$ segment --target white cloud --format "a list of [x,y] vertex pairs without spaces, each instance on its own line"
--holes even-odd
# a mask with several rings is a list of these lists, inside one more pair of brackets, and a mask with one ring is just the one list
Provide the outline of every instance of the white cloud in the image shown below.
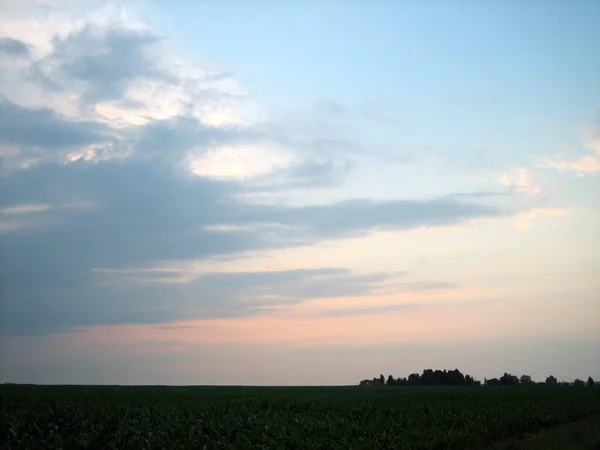
[[586,150],[586,154],[575,157],[560,157],[546,160],[542,163],[537,165],[539,167],[551,168],[563,171],[570,171],[582,176],[596,173],[600,173],[600,125],[596,125],[588,129],[584,134],[582,138],[582,147]]
[[[27,57],[0,57],[0,93],[13,103],[29,110],[48,110],[58,120],[107,126],[94,142],[72,148],[54,149],[55,154],[34,146],[14,145],[0,149],[8,158],[5,171],[24,169],[50,159],[68,164],[74,162],[93,162],[132,155],[145,126],[157,121],[167,121],[185,116],[207,130],[234,129],[241,132],[265,119],[264,112],[237,81],[234,73],[223,65],[203,61],[193,65],[178,58],[176,49],[170,48],[170,42],[156,35],[131,14],[131,4],[98,2],[83,8],[75,2],[52,2],[51,7],[37,8],[39,2],[14,3],[0,29],[0,35],[24,42],[29,50]],[[297,150],[266,137],[262,142],[245,142],[242,138],[229,145],[202,142],[202,135],[190,152],[177,150],[179,161],[197,175],[221,179],[247,179],[267,174],[299,162]],[[131,55],[141,63],[131,67],[133,73],[125,71],[121,78],[115,72],[120,64],[133,64],[128,57],[123,58],[114,40],[130,36],[139,47]],[[86,69],[86,64],[106,71],[108,76],[101,77]],[[164,155],[170,151],[159,147],[167,144],[154,141],[158,152]],[[190,132],[190,139],[196,139],[196,133]],[[111,77],[116,77],[116,84],[110,84]],[[82,69],[87,76],[77,76]]]
[[48,211],[51,207],[51,205],[45,204],[25,204],[21,205],[18,205],[0,208],[0,215],[15,215],[32,213]]
[[[73,151],[61,157],[67,162],[81,159],[89,161],[129,154],[125,144],[115,147],[113,140],[124,142],[127,130],[145,125],[156,120],[163,120],[184,115],[194,118],[206,127],[245,126],[250,124],[257,109],[229,70],[214,64],[202,63],[193,67],[178,60],[166,41],[155,35],[129,13],[130,5],[100,2],[79,10],[76,2],[53,2],[52,7],[38,8],[40,2],[27,2],[24,6],[16,3],[8,11],[7,18],[0,25],[0,35],[23,42],[29,50],[27,57],[0,55],[0,94],[11,102],[28,109],[47,109],[62,118],[74,122],[86,121],[106,124],[115,132],[107,141]],[[128,57],[120,54],[122,48],[115,40],[131,37],[139,48],[130,49],[132,56],[139,59],[139,64],[116,74],[122,63],[127,64]],[[11,162],[14,167],[22,166],[25,159],[31,162],[44,159],[44,154],[26,155],[18,148],[10,148],[10,156],[21,161]],[[98,66],[107,72],[107,78],[92,74]],[[107,97],[105,89],[112,89],[113,98]]]
[[[282,126],[281,117],[273,118],[249,94],[229,67],[205,61],[191,63],[178,57],[177,49],[136,19],[131,10],[139,5],[122,2],[101,2],[80,4],[74,1],[47,2],[39,9],[40,2],[16,2],[1,25],[0,34],[24,42],[29,50],[27,58],[5,57],[0,62],[0,93],[11,102],[28,110],[48,110],[56,121],[104,125],[89,142],[71,147],[55,146],[53,155],[40,146],[20,144],[7,149],[10,157],[8,171],[30,167],[46,160],[66,162],[92,162],[132,155],[137,148],[138,138],[144,134],[144,127],[159,121],[170,122],[165,125],[174,136],[181,137],[176,122],[183,116],[198,125],[198,131],[191,130],[180,150],[167,149],[168,137],[158,144],[153,135],[143,143],[154,142],[153,154],[171,154],[195,174],[220,179],[249,179],[287,168],[313,153],[323,156],[323,148],[335,150],[335,158],[346,158],[348,151],[356,151],[354,139],[343,140],[317,138],[337,134],[321,124],[306,130],[301,127],[302,114]],[[213,131],[220,136],[230,133],[225,139],[215,138],[216,142],[207,142],[203,139]],[[247,132],[261,137],[230,139],[230,135]],[[281,173],[285,185],[289,174]],[[340,132],[347,138],[349,130],[345,129]]]
[[499,181],[504,185],[513,190],[533,196],[537,196],[543,192],[543,190],[539,183],[535,180],[529,168],[520,167],[501,175]]
[[267,142],[262,143],[244,144],[218,147],[196,158],[192,157],[189,163],[194,174],[215,178],[230,179],[245,179],[267,174],[277,169],[287,167],[297,162],[297,157],[292,150]]

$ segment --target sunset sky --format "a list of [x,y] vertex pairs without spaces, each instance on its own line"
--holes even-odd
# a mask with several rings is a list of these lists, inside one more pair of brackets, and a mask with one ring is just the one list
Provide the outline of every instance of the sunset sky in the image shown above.
[[600,374],[600,1],[535,2],[337,1],[107,1],[1,0],[0,17],[0,383],[322,385],[354,384],[380,374],[402,376],[425,369],[459,369],[481,380],[508,372],[541,380],[551,374],[566,381]]

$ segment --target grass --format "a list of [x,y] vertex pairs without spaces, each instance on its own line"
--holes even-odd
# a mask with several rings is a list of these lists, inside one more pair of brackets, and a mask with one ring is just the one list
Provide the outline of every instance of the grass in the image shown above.
[[[3,385],[0,389],[0,449],[160,449],[378,449],[428,449],[591,448],[597,437],[597,417],[600,413],[600,389],[559,386],[472,387],[203,387],[45,386]],[[558,441],[559,447],[542,447]]]

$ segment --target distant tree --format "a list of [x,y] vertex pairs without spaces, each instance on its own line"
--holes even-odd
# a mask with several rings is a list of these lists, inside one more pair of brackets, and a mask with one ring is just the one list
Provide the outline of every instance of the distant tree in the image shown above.
[[554,385],[556,385],[558,381],[557,380],[553,375],[551,375],[547,377],[545,381],[545,384]]
[[421,379],[419,374],[417,373],[413,373],[409,375],[408,380],[408,384],[412,386],[419,385],[421,384]]
[[502,385],[506,386],[511,385],[515,385],[519,384],[519,380],[515,375],[507,374],[509,373],[504,373],[502,377],[499,379],[499,383]]
[[520,378],[520,383],[523,384],[533,384],[533,383],[532,379],[530,375],[522,375]]
[[396,385],[404,386],[408,385],[408,380],[404,377],[402,378],[398,378],[396,381]]
[[500,385],[500,381],[496,378],[491,378],[493,379],[485,379],[485,384],[489,386],[498,386]]
[[455,386],[458,386],[465,385],[465,376],[458,369],[454,369],[447,372],[447,376],[448,382],[447,384]]
[[414,386],[427,385],[431,386],[436,385],[465,386],[463,385],[478,385],[482,384],[469,375],[463,375],[458,369],[450,370],[439,370],[425,369],[422,374],[416,373],[412,373],[406,378],[404,377],[395,379],[391,374],[386,379],[382,373],[379,377],[375,377],[371,380],[366,379],[358,383],[362,386],[377,385],[383,385]]
[[481,381],[475,379],[470,375],[466,374],[468,375],[465,375],[465,385],[468,386],[477,386],[481,385]]
[[573,386],[579,387],[583,387],[585,384],[583,380],[579,379],[575,379],[573,383]]
[[437,369],[433,371],[433,375],[434,385],[446,385],[448,382],[447,371],[445,370],[441,370]]
[[590,376],[587,381],[587,386],[589,387],[593,387],[595,385],[594,381],[591,376]]
[[436,384],[436,378],[433,370],[431,369],[427,369],[425,370],[424,370],[420,378],[420,380],[421,384],[426,385],[432,385]]

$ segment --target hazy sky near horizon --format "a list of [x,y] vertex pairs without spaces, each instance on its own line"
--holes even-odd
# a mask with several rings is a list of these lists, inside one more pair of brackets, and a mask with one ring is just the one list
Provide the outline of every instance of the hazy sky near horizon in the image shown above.
[[553,2],[359,2],[355,1],[257,2],[4,0],[0,6],[0,382],[127,384],[227,384],[282,385],[353,384],[380,374],[402,376],[428,368],[458,368],[482,380],[509,372],[542,380],[550,374],[566,380],[600,376],[600,2]]

